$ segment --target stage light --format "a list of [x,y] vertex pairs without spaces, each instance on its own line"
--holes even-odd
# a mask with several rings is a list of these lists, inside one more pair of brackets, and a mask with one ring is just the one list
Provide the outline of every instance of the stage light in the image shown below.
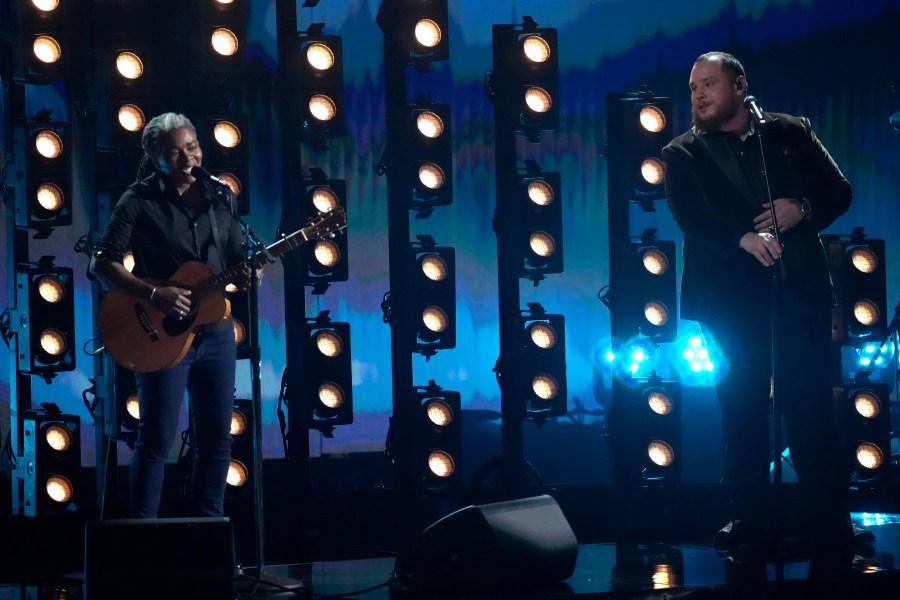
[[237,353],[236,357],[238,360],[251,358],[251,346],[249,337],[251,325],[249,311],[249,299],[247,291],[239,291],[236,286],[228,286],[226,289],[226,296],[229,306],[233,324],[235,344]]
[[[313,294],[325,293],[331,283],[347,281],[349,272],[348,241],[344,233],[337,233],[332,236],[319,237],[307,244],[297,253],[286,258],[291,267],[304,274],[302,280],[305,285],[311,286]],[[340,209],[347,211],[346,180],[329,179],[321,169],[311,168],[308,176],[303,177],[304,192],[301,201],[303,205],[300,214],[310,217]]]
[[226,28],[217,28],[212,33],[210,42],[213,49],[216,53],[222,56],[232,56],[236,54],[240,45],[237,35],[232,31]]
[[132,449],[136,440],[137,432],[140,421],[140,407],[136,379],[133,372],[115,363],[113,374],[114,379],[113,384],[115,408],[115,423],[111,424],[114,428],[110,434],[113,439],[124,441]]
[[34,7],[40,11],[45,12],[49,12],[55,10],[59,7],[59,0],[32,0],[31,3]]
[[425,486],[431,488],[458,487],[461,483],[460,466],[459,462],[461,454],[461,400],[458,392],[444,390],[431,381],[428,386],[417,388],[410,400],[418,409],[416,424],[416,453],[419,471]]
[[662,484],[678,484],[681,478],[681,449],[682,437],[681,414],[681,384],[664,380],[653,372],[650,377],[633,379],[615,378],[612,384],[617,388],[611,405],[605,433],[615,460],[616,480],[621,483]]
[[448,9],[447,0],[392,0],[383,3],[378,13],[376,20],[383,31],[392,33],[386,41],[395,44],[398,53],[405,63],[413,66],[422,73],[429,72],[432,63],[449,60]]
[[54,37],[42,35],[35,38],[33,45],[33,52],[35,57],[41,62],[47,64],[53,64],[60,60],[62,53],[60,45]]
[[891,477],[891,435],[889,402],[890,392],[888,384],[871,382],[863,380],[853,380],[844,383],[834,389],[835,400],[841,408],[838,412],[840,427],[846,454],[851,468],[851,484],[858,487],[871,487],[887,485]]
[[74,415],[62,414],[56,405],[45,403],[42,410],[30,410],[25,412],[23,426],[24,441],[23,446],[24,454],[22,458],[28,467],[21,470],[24,474],[23,514],[27,517],[42,517],[76,511],[81,465],[80,418]]
[[541,420],[554,416],[564,416],[567,412],[567,384],[565,354],[565,318],[561,315],[547,314],[538,303],[528,303],[529,310],[523,312],[520,325],[522,333],[522,365],[516,368],[516,377],[522,378],[521,386],[524,390],[525,404],[525,418]]
[[393,318],[413,318],[417,324],[412,329],[417,337],[412,342],[413,351],[429,356],[434,355],[438,349],[447,349],[456,347],[456,292],[455,249],[448,247],[438,247],[430,236],[418,236],[419,242],[411,244],[411,248],[408,258],[412,280],[406,292],[412,294],[411,311],[410,315],[394,315]]
[[247,215],[250,211],[249,168],[248,145],[246,138],[247,122],[246,115],[237,114],[211,116],[207,121],[207,127],[211,134],[207,142],[202,144],[204,151],[204,167],[217,177],[225,182],[236,200],[236,210],[238,215]]
[[306,408],[309,427],[321,430],[328,438],[334,426],[353,423],[352,370],[350,329],[349,323],[332,321],[328,315],[329,311],[322,311],[317,317],[308,319],[306,325],[307,360],[308,364],[304,366],[304,372],[308,374],[304,379],[305,390],[303,404]]
[[860,227],[849,235],[823,235],[822,240],[828,252],[830,274],[834,285],[837,305],[832,311],[832,341],[842,344],[855,344],[869,340],[879,343],[884,340],[887,327],[886,266],[884,240],[867,238]]
[[133,52],[127,51],[121,51],[116,55],[115,62],[117,72],[123,77],[128,80],[136,80],[144,74],[144,66],[143,62],[138,55]]
[[254,458],[253,436],[254,432],[254,418],[252,401],[247,399],[234,399],[230,431],[232,438],[231,460],[226,478],[227,486],[226,497],[231,498],[244,494],[244,490],[248,490],[252,486],[246,485],[252,481]]
[[27,3],[24,12],[24,32],[23,39],[25,55],[27,59],[25,78],[27,83],[45,84],[65,77],[67,68],[66,63],[72,54],[67,35],[67,3],[48,1],[33,1]]
[[607,143],[606,156],[609,165],[608,180],[610,202],[630,202],[638,204],[646,211],[654,211],[653,201],[665,199],[664,168],[660,155],[662,148],[673,138],[671,119],[672,106],[670,98],[657,97],[647,91],[634,94],[607,94]]
[[150,91],[153,87],[149,54],[129,40],[128,45],[117,46],[108,53],[107,83],[108,105],[108,146],[132,152],[140,148],[140,136],[148,115],[153,110]]
[[547,274],[560,273],[564,270],[563,259],[562,203],[560,174],[555,172],[543,172],[534,161],[525,161],[526,166],[524,171],[516,175],[516,186],[521,227],[517,235],[522,259],[520,276],[538,282]]
[[247,28],[247,8],[243,0],[239,0],[232,2],[204,2],[202,14],[205,38],[203,57],[204,68],[219,74],[230,75],[240,79],[244,71],[245,63]]
[[639,336],[649,338],[658,343],[674,341],[677,336],[677,290],[675,262],[675,241],[656,240],[654,229],[643,231],[640,239],[629,241],[627,249],[620,253],[623,259],[616,288],[610,291],[610,308],[616,320],[616,335],[627,338]]
[[24,334],[19,336],[18,347],[18,368],[20,372],[39,375],[47,379],[54,377],[57,372],[75,370],[74,292],[73,269],[53,266],[53,257],[44,256],[36,263],[16,264],[16,280],[17,298],[26,326]]
[[494,69],[491,75],[491,86],[495,104],[500,103],[511,108],[516,113],[516,131],[526,134],[531,141],[538,141],[539,132],[559,128],[559,102],[557,29],[541,28],[529,17],[525,17],[521,26],[494,26],[494,36],[493,40],[495,60]]
[[410,210],[417,210],[416,218],[425,218],[432,214],[435,206],[445,206],[453,203],[452,173],[451,113],[449,104],[432,104],[426,96],[422,96],[415,104],[407,107],[407,134],[408,144],[407,167],[412,185],[410,197]]
[[70,126],[66,123],[53,123],[48,121],[31,124],[26,130],[27,144],[25,151],[25,194],[15,199],[16,227],[37,231],[36,237],[47,237],[54,227],[69,226],[72,222],[72,200],[71,196],[72,166],[71,160],[72,152]]
[[312,24],[307,31],[299,33],[301,54],[299,79],[300,85],[300,94],[298,101],[302,124],[301,137],[304,141],[319,141],[323,139],[344,136],[345,126],[342,37],[322,34],[324,24]]

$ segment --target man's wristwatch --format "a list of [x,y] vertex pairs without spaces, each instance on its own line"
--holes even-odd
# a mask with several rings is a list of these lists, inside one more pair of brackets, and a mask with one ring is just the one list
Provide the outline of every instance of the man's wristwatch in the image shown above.
[[808,219],[811,215],[812,211],[812,207],[809,201],[804,198],[801,198],[800,203],[800,209],[804,219]]

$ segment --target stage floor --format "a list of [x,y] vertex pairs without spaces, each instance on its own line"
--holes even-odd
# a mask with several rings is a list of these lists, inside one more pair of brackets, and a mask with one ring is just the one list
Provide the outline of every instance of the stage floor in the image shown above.
[[[802,556],[788,557],[782,560],[740,561],[718,555],[710,546],[669,543],[596,543],[579,545],[574,574],[566,580],[543,588],[454,591],[448,587],[445,594],[412,590],[392,579],[395,562],[394,555],[266,566],[262,580],[255,586],[256,569],[249,569],[237,576],[235,598],[354,597],[369,599],[392,599],[445,597],[474,599],[485,598],[631,598],[644,600],[660,598],[880,598],[894,597],[900,587],[900,514],[853,513],[853,522],[872,531],[876,539],[872,546],[860,547],[850,566],[844,571],[831,568],[821,573],[811,572],[810,560]],[[74,572],[54,581],[10,581],[0,585],[0,599],[85,599],[83,573]],[[186,598],[205,600],[202,595],[182,593],[176,581],[155,598]],[[149,597],[134,595],[140,590],[122,589],[120,598]],[[278,584],[293,588],[292,592],[277,589]]]

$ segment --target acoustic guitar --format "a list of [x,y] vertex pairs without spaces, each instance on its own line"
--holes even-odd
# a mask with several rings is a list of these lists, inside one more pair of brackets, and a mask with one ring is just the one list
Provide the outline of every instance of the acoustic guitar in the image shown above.
[[145,280],[156,287],[176,286],[191,290],[192,309],[182,320],[156,309],[150,302],[115,290],[106,293],[100,304],[98,312],[98,329],[105,348],[120,365],[135,372],[147,373],[170,369],[180,362],[192,344],[199,327],[216,322],[228,317],[230,308],[225,296],[225,287],[234,281],[244,265],[254,268],[261,266],[310,240],[324,237],[346,227],[346,211],[340,207],[313,218],[301,229],[277,241],[240,263],[219,274],[213,274],[203,262],[189,261],[183,264],[169,280]]

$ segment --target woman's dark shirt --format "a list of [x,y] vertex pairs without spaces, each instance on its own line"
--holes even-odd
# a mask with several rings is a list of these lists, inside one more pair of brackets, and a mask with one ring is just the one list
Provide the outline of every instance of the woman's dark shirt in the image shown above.
[[[232,200],[230,190],[217,184],[202,182],[206,209],[195,213],[184,203],[175,189],[157,172],[128,187],[119,200],[103,233],[93,248],[94,260],[121,262],[126,251],[131,250],[135,260],[134,275],[142,278],[169,279],[185,261],[196,260],[205,263],[213,273],[219,273],[242,260],[245,256],[243,232],[231,213]],[[215,216],[220,247],[225,255],[224,261],[216,247],[211,224],[211,213]]]

